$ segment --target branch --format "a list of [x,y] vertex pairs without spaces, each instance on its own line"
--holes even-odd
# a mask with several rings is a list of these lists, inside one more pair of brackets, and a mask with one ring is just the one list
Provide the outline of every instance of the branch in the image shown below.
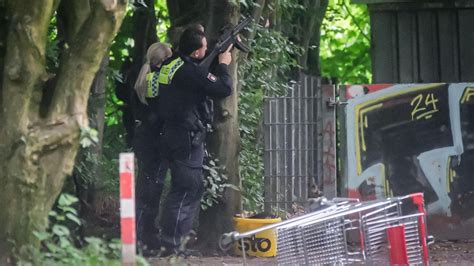
[[23,0],[7,1],[6,11],[8,28],[5,55],[3,63],[4,72],[2,72],[2,108],[0,138],[7,143],[13,138],[16,133],[26,132],[29,121],[29,111],[39,109],[38,107],[41,96],[38,92],[38,88],[44,81],[46,77],[45,72],[45,50],[47,39],[48,26],[50,22],[51,15],[54,10],[56,1],[52,0],[39,0],[35,1]]
[[[304,69],[307,69],[308,65],[308,54],[310,49],[309,45],[311,40],[315,38],[320,39],[320,28],[326,12],[328,1],[326,0],[313,0],[309,8],[307,9],[305,17],[306,18],[303,23],[303,30],[304,34],[300,44],[304,49],[304,53],[300,56],[299,61],[300,66]],[[317,35],[316,37],[315,32]]]
[[66,43],[71,43],[74,39],[88,17],[90,15],[91,9],[89,1],[79,0],[61,0],[57,13],[58,22],[58,35],[62,37]]
[[58,75],[58,80],[49,115],[52,120],[59,118],[65,115],[78,114],[84,114],[84,120],[81,125],[85,125],[87,122],[86,112],[88,93],[94,77],[98,69],[100,64],[119,28],[125,13],[125,3],[120,0],[100,0],[93,3],[91,7],[91,12],[88,18],[86,19],[74,40],[65,51],[60,63],[60,67]]
[[27,145],[29,153],[35,157],[41,157],[39,155],[55,149],[59,146],[69,143],[72,143],[74,139],[78,139],[80,135],[79,131],[80,127],[81,117],[71,116],[69,117],[65,117],[61,120],[48,124],[42,124],[31,127],[25,140],[30,145]]
[[363,30],[360,26],[355,17],[351,12],[350,9],[345,2],[346,1],[342,1],[342,5],[346,10],[356,26],[360,31],[364,38],[368,40],[370,43],[370,38],[365,34]]

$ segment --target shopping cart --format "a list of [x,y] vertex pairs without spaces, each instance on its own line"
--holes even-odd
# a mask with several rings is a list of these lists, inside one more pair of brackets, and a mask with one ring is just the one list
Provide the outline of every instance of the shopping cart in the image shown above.
[[[428,239],[426,229],[426,222],[423,193],[416,193],[405,196],[390,198],[382,200],[362,202],[351,199],[335,199],[316,211],[298,217],[243,233],[235,232],[226,233],[219,239],[221,248],[226,249],[235,241],[241,241],[244,247],[244,239],[269,229],[275,230],[277,237],[277,261],[279,265],[357,264],[382,265],[390,264],[395,265],[421,264],[428,265]],[[246,262],[246,253],[242,252],[245,264]]]

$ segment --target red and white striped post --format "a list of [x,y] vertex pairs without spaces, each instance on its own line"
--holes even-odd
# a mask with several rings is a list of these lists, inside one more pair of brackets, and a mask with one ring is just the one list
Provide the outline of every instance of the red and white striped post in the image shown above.
[[122,265],[135,265],[136,243],[135,218],[135,199],[134,176],[134,153],[120,153],[120,204],[121,226],[122,254]]

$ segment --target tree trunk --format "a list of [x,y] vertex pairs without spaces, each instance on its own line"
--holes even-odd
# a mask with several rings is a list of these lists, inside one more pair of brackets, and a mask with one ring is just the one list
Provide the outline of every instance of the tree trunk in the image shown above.
[[303,49],[303,53],[299,59],[299,63],[302,69],[316,76],[320,76],[319,56],[320,42],[320,33],[322,22],[324,18],[328,3],[328,0],[305,0],[303,5],[307,8],[302,20],[301,31],[299,43]]
[[[240,146],[240,140],[237,108],[239,93],[236,89],[238,80],[237,75],[237,64],[235,59],[236,53],[233,52],[234,61],[229,67],[229,71],[233,79],[233,90],[232,95],[224,99],[215,102],[215,119],[214,123],[215,131],[209,136],[207,141],[210,152],[219,160],[219,164],[225,166],[225,173],[228,178],[228,182],[239,188],[240,182],[238,163],[238,158]],[[208,251],[213,252],[219,248],[217,246],[218,240],[222,233],[232,231],[233,227],[232,216],[240,211],[241,203],[241,193],[229,188],[224,191],[224,196],[220,203],[213,206],[205,211],[202,211],[200,216],[198,237],[200,246],[204,252]],[[220,29],[228,23],[237,24],[240,16],[239,6],[234,4],[233,1],[214,0],[210,2],[209,14],[215,14],[210,16],[206,24],[206,32],[210,39],[217,39]]]
[[98,142],[91,146],[89,150],[92,155],[92,161],[90,167],[89,167],[93,181],[100,190],[105,186],[102,174],[102,170],[97,162],[99,161],[102,155],[103,139],[104,127],[105,123],[106,91],[107,81],[106,76],[109,59],[107,55],[103,60],[93,82],[88,102],[88,113],[90,128],[97,130]]
[[[253,7],[252,9],[251,16],[255,25],[261,23],[262,21],[262,16],[264,8],[266,5],[266,0],[256,0],[256,2]],[[247,41],[249,44],[255,37],[256,31],[256,27],[254,26],[252,28],[253,30],[248,31],[244,32],[246,33]],[[264,21],[262,22],[264,23],[266,22]]]
[[171,25],[168,31],[168,35],[170,42],[174,48],[176,48],[179,40],[180,35],[186,26],[193,23],[199,23],[203,25],[209,14],[208,5],[209,0],[167,0],[167,4]]
[[133,113],[132,93],[134,93],[133,88],[145,58],[148,47],[153,43],[157,41],[155,9],[154,4],[154,0],[145,0],[146,7],[140,7],[134,12],[133,19],[133,26],[132,37],[134,41],[134,47],[130,57],[126,58],[121,70],[123,78],[123,82],[117,83],[116,88],[116,96],[124,102],[122,109],[123,116],[122,119],[126,132],[126,143],[128,147],[131,147],[134,133],[135,123],[135,119]]
[[[50,21],[60,1],[48,0],[8,0],[6,4],[7,28],[6,40],[1,38],[0,43],[6,43],[6,51],[2,66],[3,70],[0,91],[2,96],[0,104],[0,167],[0,214],[0,264],[7,262],[12,247],[10,240],[18,247],[38,243],[32,232],[45,230],[48,214],[63,185],[64,177],[72,172],[75,157],[79,144],[80,129],[87,126],[87,101],[91,84],[99,65],[120,25],[125,12],[125,3],[121,0],[102,0],[88,1],[91,5],[84,5],[69,9],[73,14],[70,23],[79,25],[68,36],[73,36],[64,48],[50,101],[43,99],[43,88],[48,76],[45,67],[45,51]],[[40,114],[40,108],[46,109],[45,115]],[[80,12],[86,7],[89,12]],[[71,4],[77,1],[67,1]],[[45,102],[51,105],[44,106]]]
[[[73,175],[76,194],[80,200],[81,204],[81,217],[86,219],[86,224],[91,224],[87,222],[95,222],[92,224],[97,224],[96,219],[100,217],[96,206],[99,206],[96,195],[103,195],[105,188],[105,183],[102,166],[99,162],[102,156],[103,138],[105,118],[106,92],[106,73],[109,60],[107,55],[103,60],[91,86],[87,110],[88,115],[89,127],[96,130],[98,141],[90,146],[81,148],[78,154],[75,165],[76,165]],[[66,189],[67,185],[63,188]]]
[[[238,166],[238,158],[240,143],[237,106],[239,94],[237,90],[237,64],[235,58],[237,53],[233,52],[233,62],[229,67],[229,71],[233,79],[233,86],[234,90],[231,96],[215,102],[215,120],[214,125],[215,131],[207,137],[208,150],[219,160],[219,164],[225,167],[229,183],[239,187],[240,181]],[[198,0],[193,1],[185,0],[178,0],[174,1],[167,0],[171,22],[169,34],[175,44],[180,31],[187,25],[194,23],[203,23],[210,48],[219,35],[221,28],[229,23],[237,24],[240,16],[238,3],[230,0],[212,0],[208,1]],[[198,236],[199,246],[202,251],[213,252],[217,250],[217,241],[222,233],[233,230],[232,216],[240,211],[240,192],[227,188],[220,203],[200,213]]]
[[[0,0],[0,105],[3,101],[3,97],[2,88],[1,84],[3,84],[3,78],[4,64],[6,48],[7,25],[6,10],[6,8],[4,0]],[[0,113],[1,115],[2,111],[0,108]]]

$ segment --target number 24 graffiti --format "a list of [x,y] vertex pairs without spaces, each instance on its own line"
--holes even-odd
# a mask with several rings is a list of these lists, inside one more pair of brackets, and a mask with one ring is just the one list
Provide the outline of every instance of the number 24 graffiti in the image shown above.
[[434,94],[433,93],[429,93],[425,95],[424,94],[420,94],[413,98],[410,104],[413,108],[411,112],[412,121],[413,120],[418,120],[423,118],[428,119],[432,117],[434,113],[438,112],[437,104],[438,100]]

